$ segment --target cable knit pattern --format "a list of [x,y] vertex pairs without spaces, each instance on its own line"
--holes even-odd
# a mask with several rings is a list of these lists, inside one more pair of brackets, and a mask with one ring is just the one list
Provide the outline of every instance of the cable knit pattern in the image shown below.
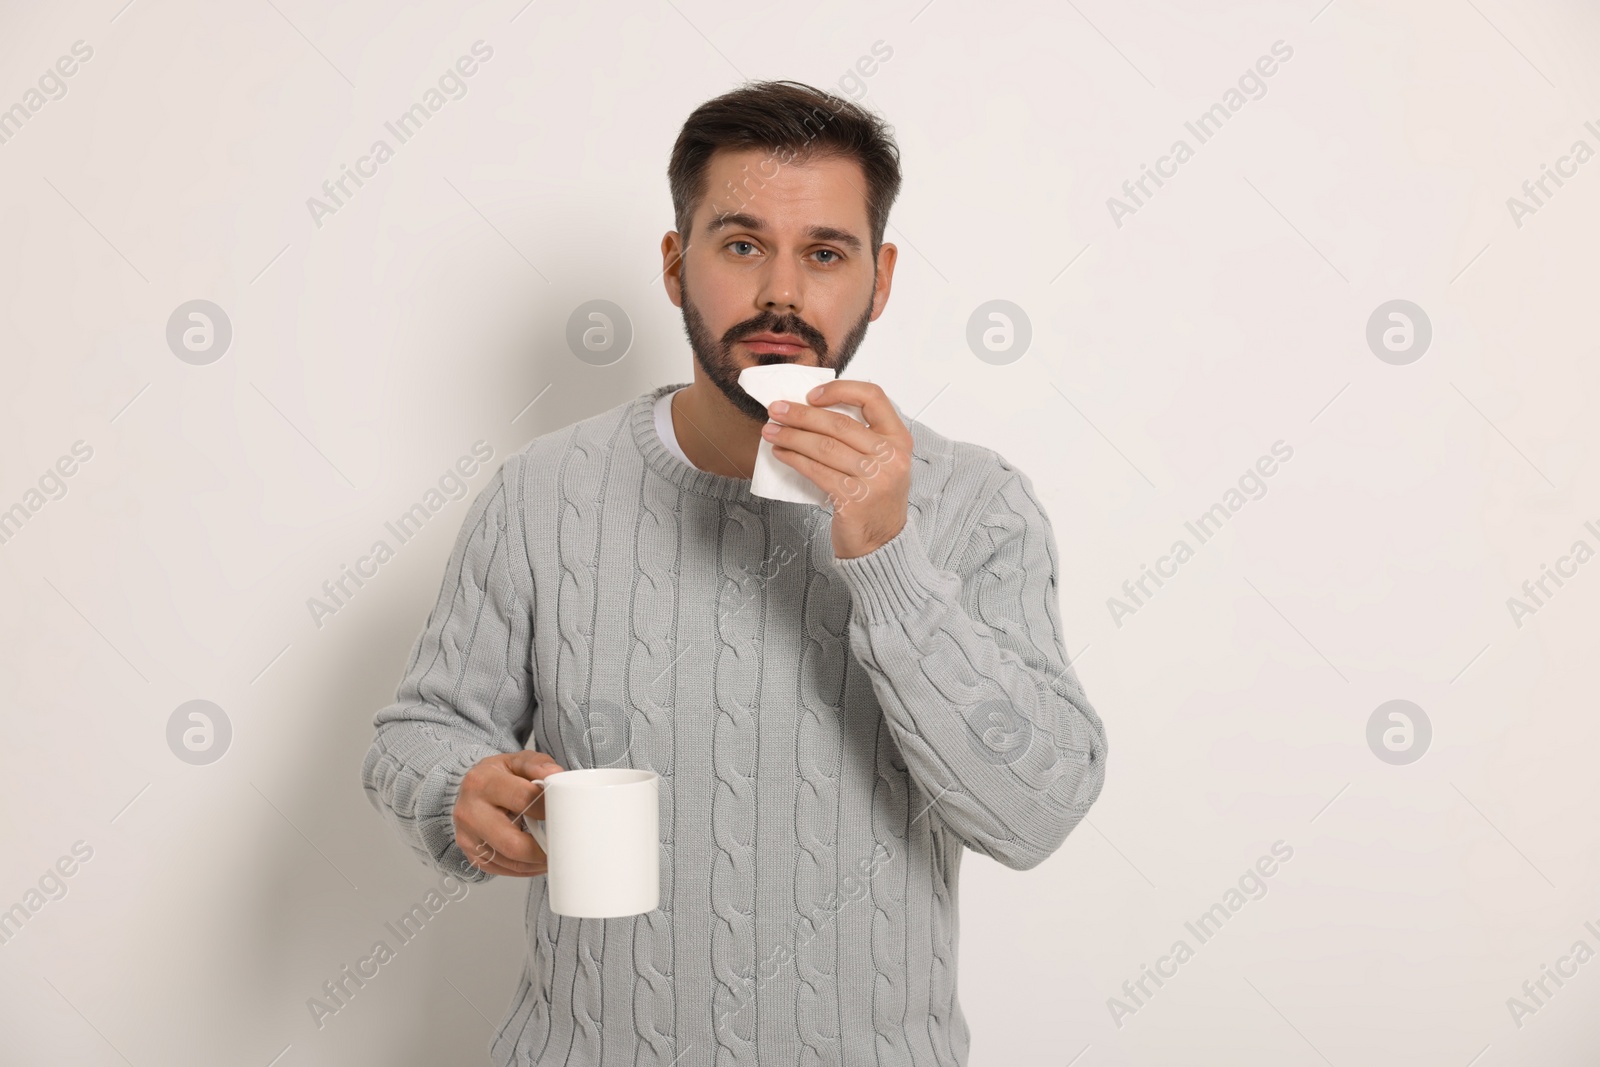
[[671,384],[534,440],[509,457],[472,503],[392,704],[378,711],[361,778],[370,801],[420,862],[474,883],[493,877],[471,866],[455,841],[452,812],[464,773],[480,759],[526,746],[548,753],[564,767],[636,766],[661,775],[661,907],[642,916],[579,920],[550,912],[544,877],[528,879],[526,963],[488,1052],[494,1067],[733,1067],[760,1062],[808,1067],[966,1067],[971,1040],[957,995],[960,863],[968,848],[1020,871],[1054,853],[1101,792],[1107,751],[1104,728],[1066,659],[1057,599],[1054,533],[1027,477],[992,450],[946,438],[915,420],[911,502],[905,529],[869,555],[834,559],[829,508],[754,498],[747,482],[694,469],[672,455],[655,434],[652,404]]
[[[559,744],[552,754],[565,769],[597,766],[590,727],[596,672],[609,668],[596,653],[602,612],[614,614],[598,594],[601,578],[602,503],[615,454],[615,439],[625,432],[620,427],[600,440],[573,438],[563,451],[557,485],[560,523],[555,544],[560,568],[556,618],[562,640],[555,678]],[[606,920],[550,916],[556,926],[557,982],[570,982],[571,1017],[558,1020],[569,1033],[555,1035],[550,1048],[561,1063],[603,1063],[600,1018],[602,1006],[601,960],[610,925]]]
[[835,591],[839,579],[830,574],[831,544],[825,528],[819,537],[816,526],[808,522],[806,543],[785,547],[784,562],[809,560],[801,606],[802,629],[801,678],[795,681],[799,721],[794,756],[798,784],[794,814],[797,847],[794,892],[796,944],[796,973],[800,987],[794,1006],[794,1026],[802,1047],[799,1067],[820,1067],[844,1063],[837,1003],[839,995],[838,962],[841,947],[827,897],[836,892],[845,875],[840,859],[840,798],[844,743],[841,725],[846,677],[848,602]]
[[[660,811],[661,833],[661,906],[637,919],[633,933],[633,1023],[639,1043],[632,1067],[668,1067],[677,1055],[672,983],[674,966],[672,944],[677,780],[673,736],[673,694],[676,688],[677,626],[680,536],[673,499],[646,492],[642,484],[638,488],[642,511],[635,544],[636,577],[632,591],[632,632],[626,673],[628,701],[620,728],[624,743],[608,764],[647,768],[661,775]],[[636,475],[640,481],[654,476],[642,469]]]
[[762,558],[766,540],[761,516],[741,503],[729,502],[718,531],[718,557],[722,567],[714,607],[718,647],[713,656],[713,787],[710,834],[716,847],[711,874],[711,906],[715,917],[711,932],[711,961],[717,987],[709,1007],[718,1049],[716,1067],[749,1062],[754,1054],[756,1011],[745,1006],[757,963],[755,920],[757,706],[760,681],[762,588],[748,569],[749,560]]
[[907,841],[913,829],[909,779],[886,722],[880,721],[875,748],[876,778],[872,799],[874,841],[896,850],[892,860],[883,866],[872,884],[871,905],[873,909],[869,947],[873,966],[870,990],[875,1064],[899,1066],[914,1062],[905,1043],[912,948],[909,942],[906,902],[914,864]]
[[[954,850],[949,847],[947,834],[930,834],[929,879],[932,888],[933,906],[930,910],[930,948],[931,956],[929,1012],[926,1021],[927,1037],[941,1065],[965,1064],[966,1048],[957,1049],[966,1041],[966,1024],[955,1003],[957,909],[952,888],[959,864],[950,865],[949,856]],[[942,998],[932,991],[948,991]]]

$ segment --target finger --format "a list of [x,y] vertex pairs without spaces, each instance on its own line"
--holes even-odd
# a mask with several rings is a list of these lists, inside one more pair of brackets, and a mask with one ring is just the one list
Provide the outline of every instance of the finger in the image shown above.
[[490,862],[483,864],[480,868],[491,874],[513,877],[535,877],[548,873],[547,870],[518,870],[505,867],[500,864]]
[[769,419],[781,425],[797,427],[821,435],[837,439],[858,452],[869,453],[875,449],[881,437],[861,422],[845,413],[826,410],[826,407],[788,402],[783,412],[773,412],[776,402],[768,408]]
[[537,875],[547,869],[543,862],[521,861],[501,853],[483,840],[466,853],[468,862],[481,870],[490,870],[494,873],[510,872],[519,875]]
[[882,389],[874,383],[847,379],[836,379],[824,383],[808,394],[807,403],[819,407],[842,403],[861,407],[867,426],[883,434],[894,435],[909,433],[906,426]]
[[775,457],[781,447],[791,454],[798,453],[837,473],[846,480],[846,495],[859,500],[865,493],[864,487],[852,487],[851,483],[876,483],[884,478],[893,483],[896,478],[909,477],[910,451],[899,449],[887,438],[875,437],[876,446],[871,454],[865,455],[843,446],[833,439],[810,434],[792,427],[774,428],[769,436],[764,432],[764,438],[773,444]]
[[514,818],[526,814],[535,819],[544,817],[542,800],[544,785],[542,780],[531,780],[505,770],[486,777],[475,798],[482,800]]
[[510,855],[495,845],[485,834],[496,834],[496,830],[492,827],[463,826],[456,836],[464,855],[474,864],[496,863],[512,869],[529,869],[545,861],[542,852],[527,856]]
[[536,876],[547,872],[548,868],[544,863],[534,864],[515,862],[497,854],[491,849],[484,847],[469,856],[469,863],[473,866],[489,873],[510,875],[520,877]]
[[470,805],[464,814],[457,841],[464,838],[471,843],[472,852],[464,844],[463,852],[473,859],[492,860],[512,866],[537,864],[544,860],[544,855],[535,838],[523,828],[520,818],[514,818],[510,813],[484,803]]
[[506,787],[506,792],[502,795],[501,806],[519,815],[528,813],[530,818],[543,819],[542,781],[551,775],[560,773],[565,769],[548,755],[531,751],[515,754],[508,762],[508,768],[514,772],[507,777],[513,779],[512,784],[500,783]]
[[502,854],[486,842],[468,843],[473,841],[470,835],[465,835],[465,840],[462,844],[462,850],[472,865],[490,873],[526,877],[545,873],[547,865],[544,861],[534,862],[519,861]]
[[870,461],[870,457],[832,437],[791,426],[780,426],[766,438],[776,449],[781,448],[807,457],[840,474],[860,474]]
[[530,781],[503,770],[486,779],[465,802],[460,818],[461,828],[505,856],[521,862],[532,862],[541,858],[536,843],[523,821],[544,819],[543,781]]
[[550,755],[532,750],[523,750],[510,754],[506,761],[507,768],[516,774],[529,779],[539,779],[550,773],[556,773],[563,769]]
[[862,483],[860,479],[849,477],[833,468],[797,451],[775,445],[773,451],[774,457],[788,464],[810,480],[828,495],[836,508],[851,499],[860,500]]

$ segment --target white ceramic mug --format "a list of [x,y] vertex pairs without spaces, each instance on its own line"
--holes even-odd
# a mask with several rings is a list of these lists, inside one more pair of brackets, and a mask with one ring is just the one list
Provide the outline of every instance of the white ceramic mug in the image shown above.
[[550,910],[565,916],[602,918],[635,915],[653,910],[659,905],[659,775],[653,771],[629,768],[581,768],[558,772],[541,779],[545,819],[536,821],[523,815],[523,823],[547,854]]

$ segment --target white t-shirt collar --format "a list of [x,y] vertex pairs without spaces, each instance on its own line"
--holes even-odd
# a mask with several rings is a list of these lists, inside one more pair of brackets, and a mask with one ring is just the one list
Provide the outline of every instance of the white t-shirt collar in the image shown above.
[[696,467],[688,458],[680,446],[674,429],[671,408],[672,397],[682,389],[663,394],[654,402],[654,418],[656,431],[662,443],[667,450],[687,466]]

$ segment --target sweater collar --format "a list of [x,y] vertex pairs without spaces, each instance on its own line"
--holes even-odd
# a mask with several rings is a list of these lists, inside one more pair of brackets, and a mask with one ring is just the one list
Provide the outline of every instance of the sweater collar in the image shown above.
[[734,500],[759,510],[775,502],[755,495],[750,491],[751,479],[727,477],[687,465],[671,453],[662,442],[656,430],[654,418],[654,403],[665,394],[693,383],[684,382],[662,385],[636,398],[628,414],[632,436],[647,465],[656,473],[682,490],[699,495],[725,500]]

